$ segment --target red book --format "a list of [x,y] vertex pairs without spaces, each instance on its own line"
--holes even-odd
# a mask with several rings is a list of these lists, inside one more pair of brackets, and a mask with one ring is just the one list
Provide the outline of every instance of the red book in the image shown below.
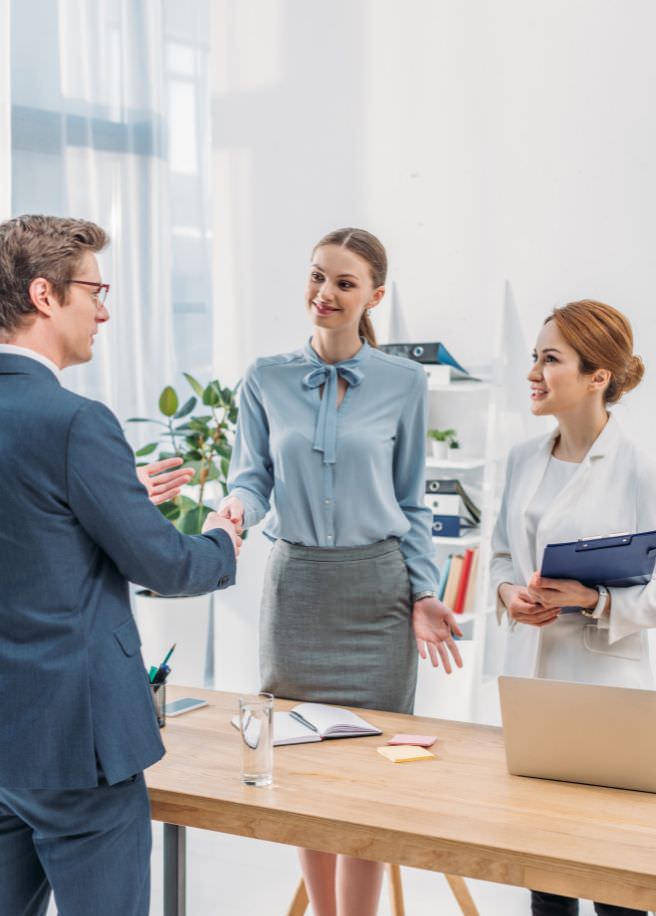
[[454,605],[454,613],[462,613],[464,608],[464,604],[471,567],[474,555],[474,548],[468,548],[464,555],[463,564]]

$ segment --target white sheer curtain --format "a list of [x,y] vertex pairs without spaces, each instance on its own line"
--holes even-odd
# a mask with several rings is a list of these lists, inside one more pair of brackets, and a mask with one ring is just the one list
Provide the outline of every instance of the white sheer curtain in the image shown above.
[[11,215],[11,110],[10,77],[10,0],[0,0],[0,221]]
[[[198,321],[189,331],[188,315],[200,313],[209,322],[209,268],[206,272],[207,288],[189,297],[184,270],[202,269],[202,259],[180,256],[176,239],[187,232],[206,246],[208,230],[202,205],[190,214],[190,201],[208,199],[202,154],[203,126],[198,95],[204,84],[205,0],[189,0],[182,23],[171,0],[0,0],[11,7],[12,214],[36,212],[85,217],[107,228],[113,242],[101,259],[103,278],[113,286],[107,303],[111,319],[97,339],[93,363],[66,371],[64,383],[83,394],[103,400],[123,419],[131,415],[152,415],[162,385],[175,382],[177,367],[196,373],[204,351],[196,336],[210,337]],[[172,79],[170,58],[174,69],[182,47],[190,59],[191,110],[184,113],[195,129],[191,151],[186,141],[187,158],[180,164],[176,99],[177,76]],[[187,186],[181,193],[178,171],[187,169]],[[176,353],[176,328],[178,341],[187,345]],[[211,358],[211,342],[207,342],[208,366]]]

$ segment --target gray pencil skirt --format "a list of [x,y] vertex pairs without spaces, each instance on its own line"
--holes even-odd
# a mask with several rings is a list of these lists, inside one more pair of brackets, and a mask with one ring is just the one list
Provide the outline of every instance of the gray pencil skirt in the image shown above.
[[279,540],[273,546],[266,569],[260,621],[260,665],[262,689],[280,697],[410,713],[413,709],[417,672],[417,652],[411,624],[411,592],[406,564],[396,538],[361,547],[331,548],[306,547]]

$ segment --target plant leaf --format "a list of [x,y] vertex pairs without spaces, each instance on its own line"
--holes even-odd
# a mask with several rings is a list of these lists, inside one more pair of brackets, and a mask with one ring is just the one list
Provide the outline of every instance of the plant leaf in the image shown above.
[[157,449],[158,443],[150,443],[137,450],[134,454],[138,457],[142,457],[151,454]]
[[203,398],[203,387],[194,377],[187,373],[182,372],[188,383],[194,391],[199,398]]
[[160,395],[159,406],[161,413],[168,417],[173,417],[177,411],[179,402],[177,392],[170,386],[166,386]]
[[188,415],[194,408],[197,402],[197,398],[192,396],[187,400],[183,406],[178,409],[174,416],[174,419],[179,419],[183,417]]
[[173,501],[169,500],[161,504],[157,507],[162,515],[168,520],[172,522],[176,521],[180,517],[181,513],[180,507]]
[[217,382],[214,380],[207,385],[203,393],[202,399],[204,404],[208,406],[218,406],[221,402],[221,389]]
[[210,513],[211,509],[206,506],[197,506],[184,514],[178,525],[179,530],[186,534],[200,534],[206,517]]

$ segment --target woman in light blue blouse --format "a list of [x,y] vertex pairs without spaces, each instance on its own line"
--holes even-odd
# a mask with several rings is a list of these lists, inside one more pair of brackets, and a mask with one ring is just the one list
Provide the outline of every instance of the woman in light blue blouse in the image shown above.
[[[453,635],[461,635],[452,613],[437,599],[437,571],[432,558],[431,514],[424,504],[424,459],[426,424],[426,381],[421,365],[379,352],[367,313],[382,301],[387,264],[385,250],[376,238],[363,230],[342,229],[325,236],[314,249],[304,303],[315,327],[310,341],[299,351],[258,359],[245,373],[241,392],[239,422],[229,477],[229,494],[219,511],[238,525],[251,528],[269,512],[265,533],[274,543],[267,567],[262,604],[260,646],[262,689],[281,697],[407,712],[413,710],[418,652],[451,672],[450,654],[458,666],[462,664]],[[300,856],[315,916],[365,916],[376,913],[383,867],[376,863],[306,850]]]

